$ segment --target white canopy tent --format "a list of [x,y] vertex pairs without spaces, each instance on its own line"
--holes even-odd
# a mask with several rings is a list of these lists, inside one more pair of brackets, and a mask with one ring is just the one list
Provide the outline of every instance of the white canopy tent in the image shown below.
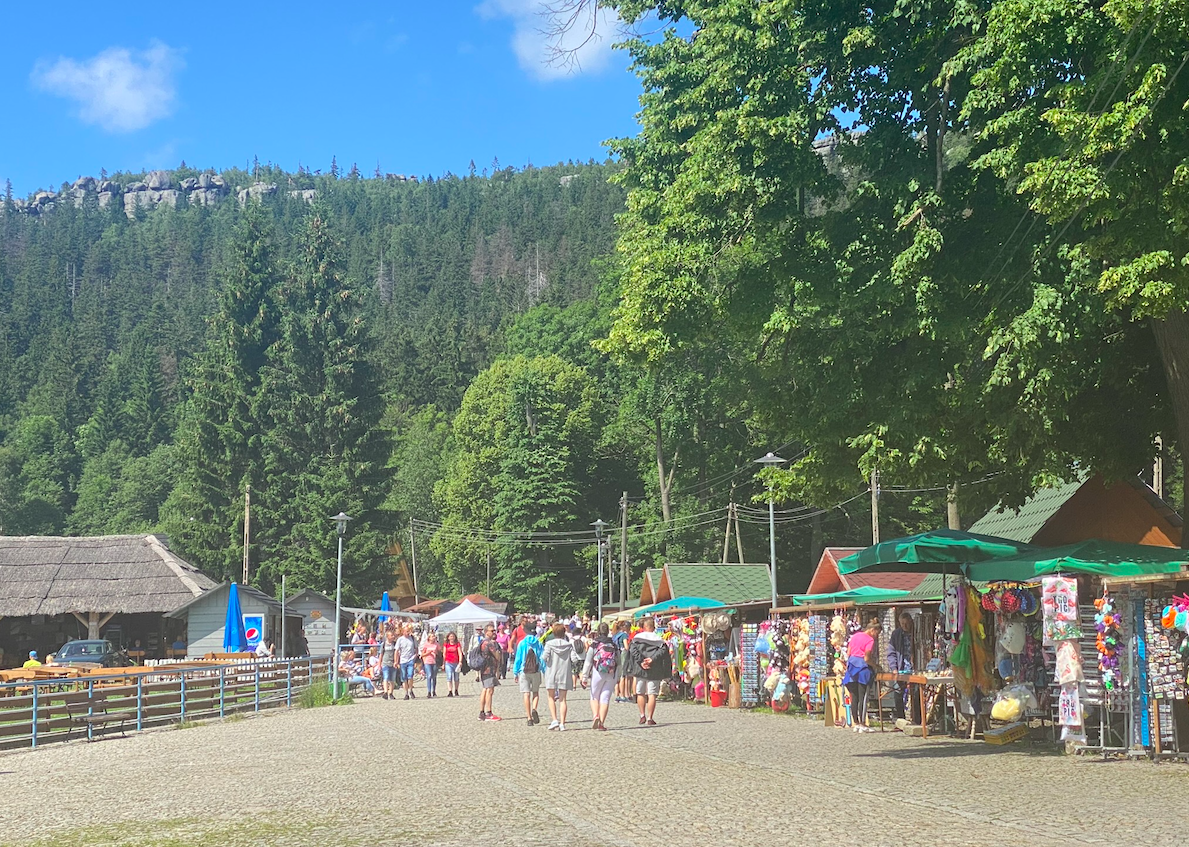
[[485,610],[465,598],[460,604],[451,610],[429,620],[430,625],[472,625],[503,622],[508,616]]

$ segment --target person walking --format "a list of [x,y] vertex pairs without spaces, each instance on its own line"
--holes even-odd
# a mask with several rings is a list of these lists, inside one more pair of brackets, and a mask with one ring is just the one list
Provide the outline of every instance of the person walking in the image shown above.
[[420,649],[420,653],[424,670],[427,690],[426,695],[428,699],[437,697],[436,691],[439,645],[436,632],[430,630],[426,635],[425,640]]
[[493,721],[501,721],[500,717],[493,713],[493,695],[498,679],[500,652],[495,636],[495,628],[493,624],[487,624],[480,642],[475,651],[468,655],[468,661],[478,672],[481,686],[480,701],[480,720]]
[[442,650],[445,669],[447,689],[447,697],[459,697],[458,692],[461,674],[462,648],[455,631],[451,631],[446,635]]
[[635,693],[640,716],[639,725],[656,726],[655,713],[661,682],[672,674],[672,660],[668,646],[657,632],[655,618],[647,617],[642,621],[642,628],[630,642],[628,653],[628,673],[635,678]]
[[513,675],[518,681],[520,691],[523,697],[526,719],[529,726],[539,724],[540,720],[538,712],[540,687],[542,682],[542,667],[544,660],[543,645],[534,632],[530,631],[519,640],[513,663]]
[[565,627],[560,623],[555,623],[552,628],[552,637],[544,646],[545,669],[543,681],[546,689],[552,719],[549,729],[564,731],[568,708],[566,697],[573,684],[572,664],[573,660],[573,645],[565,635]]
[[847,664],[842,683],[850,694],[852,727],[855,732],[869,732],[873,730],[866,725],[866,715],[869,686],[874,679],[874,670],[876,646],[876,637],[881,629],[879,619],[872,617],[863,629],[852,635],[847,644]]
[[404,700],[415,699],[415,693],[413,689],[413,683],[415,672],[415,666],[418,653],[418,645],[413,633],[413,628],[411,624],[405,624],[401,635],[396,642],[400,666],[400,671],[403,682]]
[[[617,672],[616,701],[620,703],[629,702],[633,699],[632,694],[633,681],[628,673],[626,661],[621,661]],[[621,656],[626,656],[629,640],[629,632],[630,624],[626,621],[621,620],[616,623],[613,639]]]
[[501,651],[501,659],[500,678],[505,680],[507,673],[507,668],[509,663],[510,637],[506,624],[500,624],[497,630],[496,639]]
[[592,713],[592,730],[607,731],[606,721],[612,696],[618,681],[617,676],[621,658],[620,652],[610,635],[609,626],[605,623],[600,623],[594,640],[587,651],[582,670],[582,677],[590,685],[590,701]]
[[382,698],[386,700],[394,700],[394,693],[397,682],[397,653],[395,633],[390,630],[386,634],[380,648],[380,659],[382,687]]
[[575,628],[571,636],[573,651],[572,673],[573,677],[573,686],[576,690],[580,683],[585,687],[585,682],[583,676],[583,670],[589,649],[586,635],[579,626]]

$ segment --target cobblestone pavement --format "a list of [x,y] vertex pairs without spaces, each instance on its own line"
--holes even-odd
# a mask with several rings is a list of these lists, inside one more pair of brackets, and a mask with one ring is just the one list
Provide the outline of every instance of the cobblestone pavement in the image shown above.
[[475,691],[464,687],[464,698],[388,702],[366,698],[346,707],[280,712],[175,731],[166,730],[88,744],[81,741],[0,756],[0,843],[95,845],[452,845],[694,845],[815,844],[828,840],[875,845],[1055,845],[1107,843],[1123,836],[1135,844],[1173,844],[1182,838],[1189,793],[1189,766],[1099,761],[968,742],[909,739],[897,733],[856,735],[801,718],[661,703],[658,728],[638,728],[633,705],[613,705],[610,733],[591,732],[585,692],[578,692],[565,734],[525,726],[514,685],[506,684],[495,692],[502,723],[479,723]]

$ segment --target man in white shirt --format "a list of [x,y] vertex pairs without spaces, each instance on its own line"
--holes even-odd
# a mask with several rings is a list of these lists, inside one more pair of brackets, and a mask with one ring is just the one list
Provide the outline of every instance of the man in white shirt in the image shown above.
[[412,687],[415,670],[415,663],[418,652],[418,645],[413,633],[413,628],[411,624],[404,624],[401,637],[397,640],[396,645],[400,666],[404,691],[404,700],[415,699],[415,694]]

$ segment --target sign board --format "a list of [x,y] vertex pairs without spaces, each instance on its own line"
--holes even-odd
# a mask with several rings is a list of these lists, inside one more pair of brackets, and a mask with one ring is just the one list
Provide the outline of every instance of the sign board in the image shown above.
[[263,637],[264,617],[262,614],[243,614],[244,629],[248,646],[253,649],[258,645]]

